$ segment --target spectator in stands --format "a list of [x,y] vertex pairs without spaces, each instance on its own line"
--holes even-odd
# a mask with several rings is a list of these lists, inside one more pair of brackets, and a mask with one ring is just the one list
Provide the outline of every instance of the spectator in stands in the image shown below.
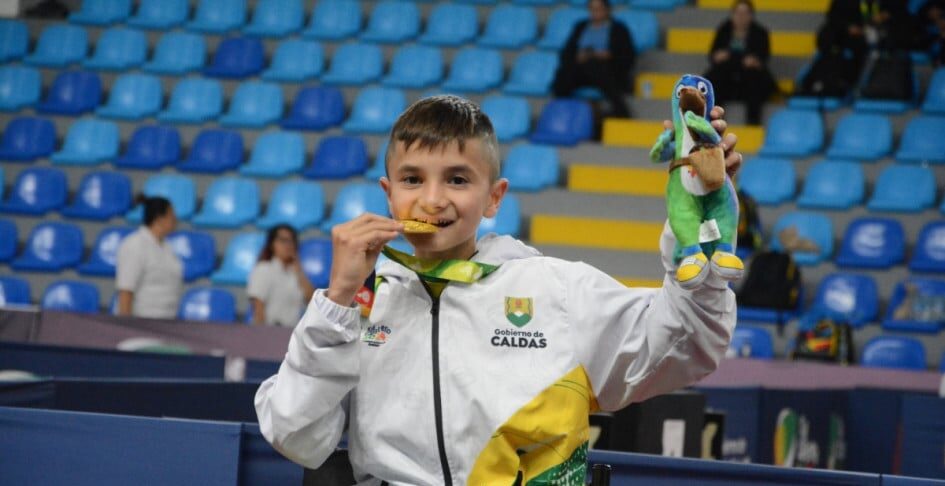
[[731,16],[718,27],[709,55],[710,67],[704,76],[713,82],[717,104],[724,104],[730,100],[741,100],[747,104],[747,120],[749,124],[760,124],[763,104],[777,89],[776,83],[767,66],[770,55],[770,44],[768,30],[754,20],[754,6],[750,0],[736,0],[731,10]]
[[248,277],[247,290],[252,308],[254,324],[261,324],[293,327],[298,323],[301,312],[314,293],[314,288],[302,269],[298,254],[299,243],[297,233],[294,228],[286,224],[281,224],[273,227],[268,231],[266,243],[259,256],[258,261]]
[[626,26],[611,18],[611,8],[608,0],[592,0],[587,3],[591,18],[576,24],[559,56],[559,65],[553,85],[554,95],[558,97],[570,97],[579,87],[593,87],[599,89],[610,104],[613,117],[630,117],[630,112],[624,97],[631,89],[631,70],[634,64],[635,52],[632,36]]
[[143,208],[143,226],[123,240],[118,251],[116,270],[116,287],[118,291],[118,314],[125,316],[172,319],[176,316],[183,285],[182,264],[165,238],[176,228],[177,220],[173,207],[167,199],[160,197],[142,197],[138,199]]
[[921,25],[920,35],[923,37],[920,41],[922,47],[927,50],[934,64],[938,66],[945,65],[945,0],[930,0],[918,11],[918,19]]

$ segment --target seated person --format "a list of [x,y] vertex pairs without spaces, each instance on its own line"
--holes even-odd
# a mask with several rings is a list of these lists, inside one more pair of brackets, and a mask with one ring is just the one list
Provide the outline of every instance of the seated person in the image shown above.
[[248,277],[247,290],[253,315],[253,324],[261,324],[293,327],[298,321],[302,311],[314,292],[314,288],[302,269],[298,254],[298,236],[294,228],[286,224],[273,226],[268,232],[266,242],[253,269]]

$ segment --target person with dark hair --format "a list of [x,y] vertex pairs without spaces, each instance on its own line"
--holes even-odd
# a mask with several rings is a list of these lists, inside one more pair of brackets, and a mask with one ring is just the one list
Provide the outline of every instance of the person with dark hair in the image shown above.
[[253,324],[261,324],[293,327],[298,321],[305,304],[313,296],[314,288],[302,269],[298,253],[299,242],[297,233],[293,227],[287,224],[279,224],[269,229],[266,241],[257,261],[248,278],[247,289],[253,316]]
[[183,285],[183,273],[182,264],[166,240],[166,236],[175,230],[177,219],[171,203],[163,197],[143,197],[138,198],[143,210],[143,224],[139,229],[122,240],[117,256],[116,271],[116,287],[118,291],[118,315],[154,318],[172,319],[176,316]]
[[564,47],[559,54],[559,64],[553,85],[553,94],[558,97],[570,97],[579,87],[593,87],[600,90],[611,106],[612,115],[616,117],[630,117],[630,112],[624,97],[631,89],[631,72],[635,59],[635,49],[631,33],[626,26],[611,17],[611,6],[608,0],[589,0],[588,7],[590,18],[575,25]]

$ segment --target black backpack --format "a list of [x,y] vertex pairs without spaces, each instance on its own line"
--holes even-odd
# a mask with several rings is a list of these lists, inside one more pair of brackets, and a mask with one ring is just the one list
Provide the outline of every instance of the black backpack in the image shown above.
[[870,70],[860,94],[868,98],[910,101],[913,97],[914,85],[912,63],[911,59],[907,53],[894,53],[877,58],[873,64]]
[[739,188],[737,194],[739,205],[739,216],[737,230],[737,247],[747,249],[753,252],[760,250],[763,245],[763,233],[756,202],[753,198]]
[[801,286],[801,278],[799,269],[790,255],[786,253],[771,251],[764,251],[756,254],[749,264],[747,276],[736,297],[738,305],[742,306],[781,310],[791,310],[797,307]]

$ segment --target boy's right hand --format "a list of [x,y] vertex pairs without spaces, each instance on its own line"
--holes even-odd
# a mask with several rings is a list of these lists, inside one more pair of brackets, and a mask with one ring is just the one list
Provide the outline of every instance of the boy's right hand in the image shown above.
[[364,282],[373,270],[384,245],[396,238],[403,230],[403,225],[395,220],[370,213],[366,213],[350,221],[336,226],[331,230],[333,249],[331,273],[327,297],[334,302],[343,306],[350,306]]

